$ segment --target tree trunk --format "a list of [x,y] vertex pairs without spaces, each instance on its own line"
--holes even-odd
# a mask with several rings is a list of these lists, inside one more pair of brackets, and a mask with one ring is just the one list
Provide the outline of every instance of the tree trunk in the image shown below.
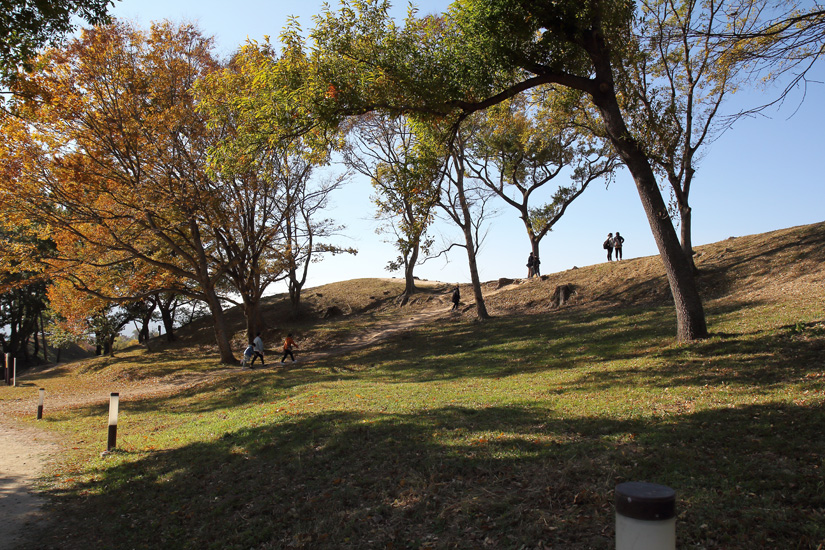
[[43,314],[42,309],[39,314],[40,322],[41,335],[43,344],[43,353],[44,361],[48,363],[48,347],[45,329],[45,326],[43,318]]
[[539,240],[537,239],[531,234],[531,250],[533,254],[534,258],[534,262],[537,262],[533,272],[537,275],[540,275],[540,268],[539,245]]
[[118,334],[113,334],[108,336],[106,342],[107,354],[111,357],[115,357],[114,348],[114,343]]
[[174,332],[174,320],[172,310],[168,307],[163,307],[162,304],[159,308],[163,324],[167,342],[174,342],[176,339]]
[[261,331],[263,326],[259,300],[245,297],[243,303],[244,312],[246,323],[247,342],[252,342],[257,333]]
[[632,175],[667,275],[675,305],[677,322],[677,340],[683,343],[708,336],[704,311],[691,266],[683,251],[658,185],[649,160],[629,131],[622,116],[615,90],[609,49],[600,32],[594,31],[585,40],[584,44],[595,69],[595,85],[585,90],[592,98],[602,117],[609,138]]
[[472,232],[471,214],[469,206],[467,202],[463,181],[463,170],[460,168],[456,186],[463,219],[461,226],[464,234],[473,291],[476,304],[476,310],[477,318],[481,320],[489,319],[490,317],[487,311],[482,292],[478,271],[475,245]]
[[694,252],[692,248],[692,239],[691,235],[692,229],[692,211],[690,207],[680,205],[680,221],[681,243],[682,250],[689,264],[694,275],[698,273],[694,260]]
[[150,330],[151,332],[150,325],[152,313],[150,311],[148,315],[144,315],[141,321],[142,324],[139,333],[139,343],[145,342],[148,343],[150,336],[151,338]]
[[297,271],[294,267],[289,270],[289,292],[292,309],[292,313],[293,317],[297,317],[299,313],[300,307],[301,294],[303,283],[297,278]]
[[692,268],[683,251],[648,159],[630,136],[622,118],[614,95],[611,102],[609,94],[603,94],[596,103],[600,110],[606,125],[611,141],[617,149],[633,177],[658,249],[665,268],[676,308],[677,326],[677,341],[684,342],[708,336],[702,303],[696,286]]
[[406,304],[407,301],[416,291],[414,276],[414,269],[416,265],[419,254],[419,249],[417,243],[410,249],[410,254],[405,263],[405,286],[404,295],[402,299],[402,305]]
[[[467,248],[468,260],[474,297],[476,304],[476,310],[477,318],[482,320],[489,319],[490,317],[487,311],[482,292],[480,280],[478,273],[475,250],[468,244]],[[469,228],[465,228],[465,238],[473,239],[470,235],[468,238]]]
[[212,315],[216,341],[219,351],[221,363],[225,364],[234,365],[238,364],[231,348],[231,343],[224,313],[217,294],[213,288],[205,289],[208,306]]

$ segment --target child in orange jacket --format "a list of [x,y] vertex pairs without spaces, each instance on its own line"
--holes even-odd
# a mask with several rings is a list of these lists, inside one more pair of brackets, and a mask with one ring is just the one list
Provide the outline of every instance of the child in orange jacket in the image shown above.
[[293,338],[291,333],[289,333],[286,338],[284,344],[284,353],[281,362],[285,362],[286,357],[290,355],[292,362],[296,362],[293,354],[292,349],[295,345]]

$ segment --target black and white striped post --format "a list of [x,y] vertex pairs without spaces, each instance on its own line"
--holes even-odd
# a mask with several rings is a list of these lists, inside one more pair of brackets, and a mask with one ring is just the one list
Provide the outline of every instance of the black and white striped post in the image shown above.
[[616,520],[616,550],[676,550],[675,524],[676,520],[675,505],[675,491],[667,486],[641,482],[628,482],[617,485],[615,492]]
[[110,401],[108,425],[108,435],[107,450],[110,451],[116,448],[117,425],[119,402],[119,393],[111,393],[110,397]]
[[37,411],[37,418],[38,420],[42,419],[44,403],[45,389],[40,387],[39,392],[39,401]]

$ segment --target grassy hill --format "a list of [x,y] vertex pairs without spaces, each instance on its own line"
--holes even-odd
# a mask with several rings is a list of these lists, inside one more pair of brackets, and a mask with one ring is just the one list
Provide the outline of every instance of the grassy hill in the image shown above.
[[[680,549],[822,548],[825,540],[825,230],[825,223],[723,241],[696,249],[711,338],[687,345],[675,344],[675,316],[660,261],[655,257],[600,264],[531,280],[493,281],[484,285],[492,320],[480,324],[466,302],[459,314],[448,314],[449,286],[429,282],[409,307],[398,308],[394,300],[403,289],[401,280],[371,279],[338,283],[308,290],[304,316],[290,321],[282,297],[272,297],[265,317],[270,348],[289,330],[298,336],[298,365],[244,371],[220,366],[205,321],[180,330],[180,342],[148,352],[137,347],[112,358],[98,358],[31,374],[20,388],[0,388],[0,406],[22,422],[53,432],[65,449],[42,482],[57,524],[31,548],[384,548],[574,548],[613,548],[613,488],[623,481],[652,481],[676,489]],[[106,443],[106,395],[121,392],[118,451],[101,456]],[[37,387],[47,387],[46,419],[32,420]],[[569,301],[559,307],[553,291],[562,284],[575,291]],[[242,319],[235,313],[230,320],[242,346]],[[341,314],[324,317],[335,306]]]

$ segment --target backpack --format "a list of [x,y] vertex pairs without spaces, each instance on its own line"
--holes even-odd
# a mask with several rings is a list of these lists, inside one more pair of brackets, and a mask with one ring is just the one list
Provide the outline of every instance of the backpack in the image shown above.
[[611,240],[610,239],[606,239],[603,244],[603,248],[606,249],[610,248],[611,242]]

